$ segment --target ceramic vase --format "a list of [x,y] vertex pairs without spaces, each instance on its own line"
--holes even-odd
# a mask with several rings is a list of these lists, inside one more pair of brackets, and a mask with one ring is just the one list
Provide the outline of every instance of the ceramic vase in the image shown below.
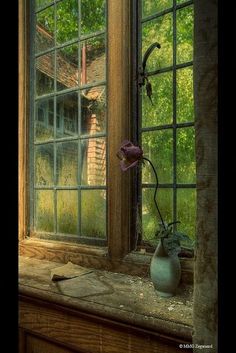
[[180,280],[181,274],[181,270],[180,261],[178,256],[169,256],[166,252],[164,248],[162,240],[161,239],[158,245],[152,258],[150,266],[150,275],[155,289],[158,295],[162,297],[170,297],[174,296]]

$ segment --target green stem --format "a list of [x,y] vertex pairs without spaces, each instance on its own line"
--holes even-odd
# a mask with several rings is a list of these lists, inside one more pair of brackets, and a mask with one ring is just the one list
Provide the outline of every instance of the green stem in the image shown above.
[[148,158],[144,157],[143,156],[143,160],[144,160],[148,161],[152,168],[156,179],[156,185],[154,195],[154,202],[156,207],[162,223],[163,227],[166,230],[167,229],[163,220],[161,213],[157,204],[156,197],[157,191],[159,184],[157,173],[153,164]]

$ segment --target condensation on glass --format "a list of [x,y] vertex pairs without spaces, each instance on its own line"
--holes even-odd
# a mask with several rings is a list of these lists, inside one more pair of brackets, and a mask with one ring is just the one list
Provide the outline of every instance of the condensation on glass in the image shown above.
[[34,0],[32,4],[33,24],[31,49],[32,57],[32,122],[31,147],[32,174],[31,198],[32,202],[31,209],[33,214],[31,227],[35,234],[45,234],[50,237],[60,239],[60,235],[75,239],[84,241],[93,239],[102,241],[106,240],[106,137],[106,107],[107,103],[106,94],[106,46],[106,0]]
[[[158,1],[148,0],[140,0],[141,11],[140,28],[140,59],[153,42],[160,42],[161,48],[153,51],[148,59],[146,69],[149,74],[148,78],[152,85],[152,105],[143,88],[141,94],[141,126],[140,130],[143,150],[145,155],[154,163],[159,179],[159,186],[157,194],[157,201],[165,222],[181,221],[176,228],[195,238],[195,197],[196,189],[194,112],[193,89],[193,30],[194,26],[193,19],[193,2],[184,0],[162,0]],[[155,232],[159,229],[157,212],[153,200],[155,185],[155,176],[147,162],[142,169],[142,236],[144,240],[156,244]]]

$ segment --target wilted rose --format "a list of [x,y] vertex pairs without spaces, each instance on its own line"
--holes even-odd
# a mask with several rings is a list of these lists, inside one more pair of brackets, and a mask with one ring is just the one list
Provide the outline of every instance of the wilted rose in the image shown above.
[[143,155],[143,150],[138,146],[136,146],[131,142],[127,140],[125,140],[121,145],[120,149],[117,153],[117,157],[121,160],[120,164],[122,171],[125,171],[137,165],[140,160],[142,159]]

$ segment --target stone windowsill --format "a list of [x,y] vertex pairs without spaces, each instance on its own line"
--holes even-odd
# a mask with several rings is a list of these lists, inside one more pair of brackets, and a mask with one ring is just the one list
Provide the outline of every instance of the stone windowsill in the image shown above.
[[115,321],[129,324],[163,334],[171,335],[178,338],[190,340],[192,333],[192,286],[179,287],[176,296],[169,298],[161,298],[155,292],[152,282],[147,278],[99,270],[95,270],[91,273],[78,277],[57,282],[53,282],[50,277],[50,270],[63,264],[50,261],[40,260],[21,256],[19,262],[19,294],[41,299],[50,302],[82,311]]

